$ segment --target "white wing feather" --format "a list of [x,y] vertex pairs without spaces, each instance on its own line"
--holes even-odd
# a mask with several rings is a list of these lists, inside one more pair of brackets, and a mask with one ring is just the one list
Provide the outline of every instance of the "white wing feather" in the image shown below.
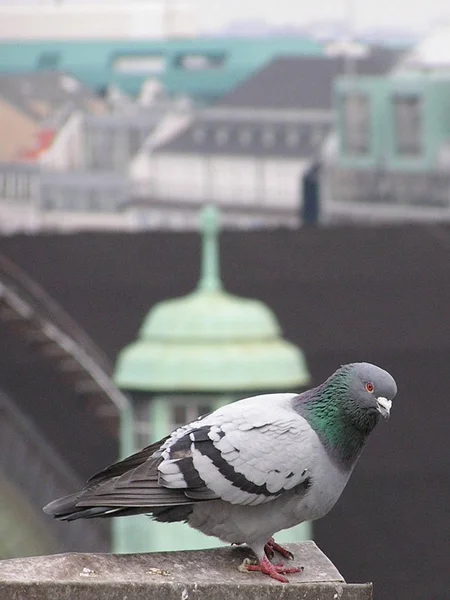
[[[190,458],[194,470],[204,482],[207,489],[217,497],[234,504],[256,505],[273,500],[281,494],[305,482],[312,474],[309,466],[311,454],[314,450],[314,433],[306,420],[293,410],[291,402],[295,394],[275,394],[249,398],[226,406],[197,421],[174,432],[161,449],[162,462],[159,466],[163,486],[174,488],[189,488],[189,479],[178,466],[181,457],[173,458],[171,454],[177,443],[189,436],[187,449],[182,458]],[[196,442],[196,434],[201,428],[203,437]]]

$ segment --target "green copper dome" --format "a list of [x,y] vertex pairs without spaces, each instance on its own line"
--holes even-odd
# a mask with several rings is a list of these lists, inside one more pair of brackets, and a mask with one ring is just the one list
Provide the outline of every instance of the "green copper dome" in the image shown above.
[[187,343],[191,342],[202,343],[222,343],[245,342],[252,340],[268,340],[280,334],[279,326],[272,312],[262,303],[256,300],[245,299],[237,297],[220,290],[210,291],[199,289],[184,297],[170,300],[157,304],[148,314],[141,328],[139,337],[144,340],[171,343]]
[[197,289],[188,295],[159,303],[150,310],[140,329],[138,339],[122,350],[116,363],[115,382],[124,389],[154,392],[207,392],[248,391],[295,389],[308,383],[309,375],[302,351],[282,338],[280,328],[275,316],[269,308],[259,301],[237,297],[224,291],[220,282],[217,240],[217,211],[212,207],[206,207],[203,213],[203,242],[202,273]]

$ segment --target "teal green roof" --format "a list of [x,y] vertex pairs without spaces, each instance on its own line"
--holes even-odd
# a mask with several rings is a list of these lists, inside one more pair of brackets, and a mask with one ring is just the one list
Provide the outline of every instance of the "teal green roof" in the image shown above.
[[[37,69],[51,68],[69,72],[98,92],[113,84],[130,94],[137,94],[144,80],[151,76],[159,79],[171,95],[186,94],[200,101],[212,101],[227,93],[252,73],[266,64],[273,58],[283,55],[323,55],[323,46],[313,39],[296,37],[288,38],[268,38],[202,38],[167,40],[110,40],[54,41],[26,41],[20,40],[0,43],[0,73],[33,71]],[[163,68],[154,72],[134,72],[124,73],[117,69],[117,59],[134,56],[163,57]],[[202,55],[219,60],[219,67],[204,69],[184,69],[180,58],[186,55]]]
[[130,390],[180,392],[209,391],[247,391],[295,389],[308,383],[309,376],[302,350],[282,338],[278,322],[272,311],[260,301],[237,297],[223,290],[219,275],[215,210],[211,207],[203,212],[204,221],[202,273],[197,289],[188,295],[159,303],[150,310],[141,327],[138,338],[120,353],[116,365],[115,380],[119,387]]
[[267,340],[280,334],[279,326],[272,312],[262,303],[256,300],[246,299],[237,297],[220,290],[214,291],[207,291],[200,289],[184,297],[166,301],[156,305],[146,318],[140,331],[140,337],[166,343],[190,342],[213,343],[245,342],[251,339]]

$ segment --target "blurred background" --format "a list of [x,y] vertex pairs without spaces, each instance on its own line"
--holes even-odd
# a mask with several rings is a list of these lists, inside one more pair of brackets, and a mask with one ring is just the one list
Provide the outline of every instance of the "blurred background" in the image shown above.
[[156,526],[141,516],[109,522],[54,523],[40,511],[46,502],[77,489],[94,472],[217,406],[254,393],[301,390],[318,384],[344,362],[369,360],[391,371],[400,390],[389,423],[378,426],[340,502],[326,518],[281,534],[280,541],[313,538],[349,582],[374,581],[376,600],[443,600],[449,597],[450,484],[449,480],[450,234],[450,6],[442,0],[391,3],[386,0],[317,0],[313,3],[199,0],[5,1],[0,1],[0,558],[68,551],[143,551],[214,546],[218,543],[179,525]]

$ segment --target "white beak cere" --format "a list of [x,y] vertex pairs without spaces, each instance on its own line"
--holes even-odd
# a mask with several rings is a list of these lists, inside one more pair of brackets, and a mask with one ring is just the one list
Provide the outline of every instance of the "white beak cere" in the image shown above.
[[392,401],[384,397],[378,397],[377,400],[377,406],[378,410],[382,416],[386,419],[389,419],[391,407],[392,407]]

